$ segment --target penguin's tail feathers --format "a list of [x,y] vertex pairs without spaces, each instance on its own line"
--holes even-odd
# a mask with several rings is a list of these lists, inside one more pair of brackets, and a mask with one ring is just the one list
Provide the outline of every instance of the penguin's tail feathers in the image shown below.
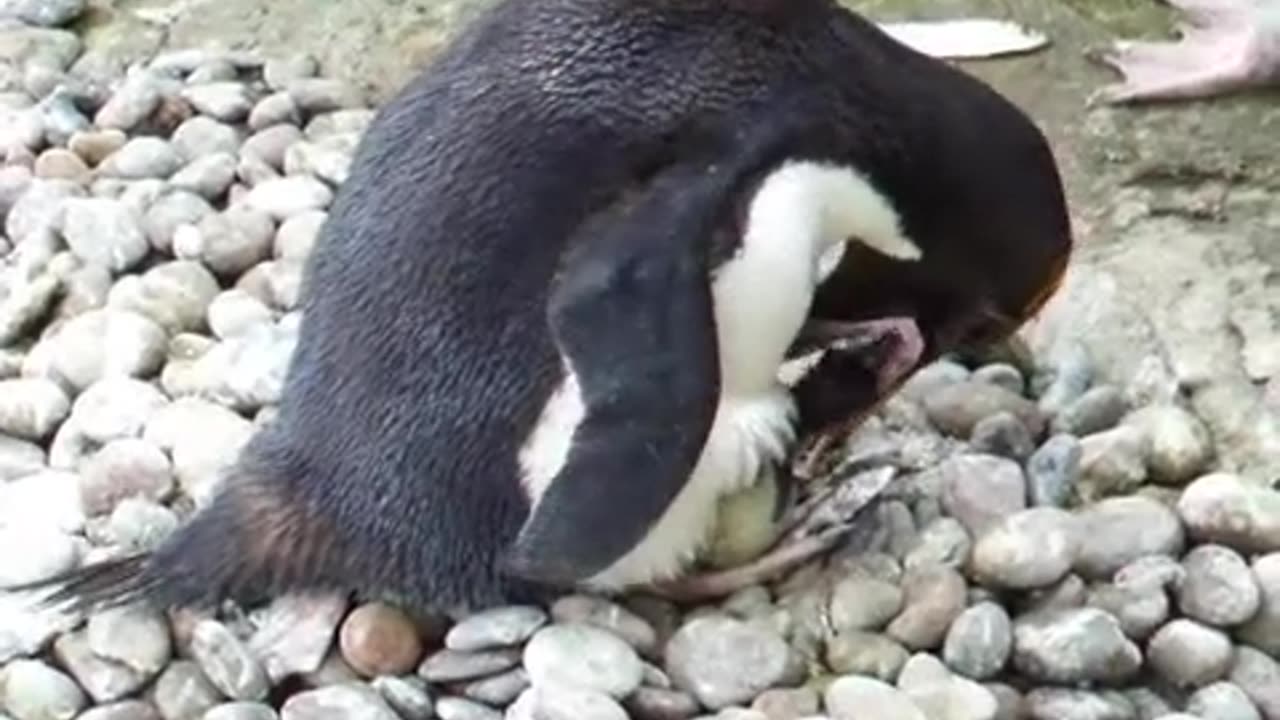
[[319,589],[332,585],[325,580],[336,576],[334,563],[341,558],[333,533],[295,498],[285,498],[280,488],[242,477],[228,480],[207,506],[198,511],[155,550],[101,561],[21,586],[7,588],[6,592],[36,594],[38,604],[79,613],[142,602],[164,609],[172,607],[212,608],[225,600],[250,603],[303,586]]

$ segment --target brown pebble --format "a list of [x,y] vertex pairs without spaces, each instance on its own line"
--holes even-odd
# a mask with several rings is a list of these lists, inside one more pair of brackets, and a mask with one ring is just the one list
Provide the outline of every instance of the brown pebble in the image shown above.
[[61,179],[81,183],[87,182],[90,176],[90,169],[80,157],[72,151],[61,148],[50,148],[41,153],[36,159],[33,170],[35,177],[46,179]]
[[107,130],[79,131],[71,136],[68,142],[69,149],[81,158],[91,167],[98,165],[102,160],[122,147],[127,141],[126,133],[117,129],[105,129]]
[[375,602],[360,606],[347,616],[340,629],[340,645],[343,656],[355,670],[365,676],[398,675],[408,673],[416,666],[425,651],[417,627],[403,611],[387,604]]

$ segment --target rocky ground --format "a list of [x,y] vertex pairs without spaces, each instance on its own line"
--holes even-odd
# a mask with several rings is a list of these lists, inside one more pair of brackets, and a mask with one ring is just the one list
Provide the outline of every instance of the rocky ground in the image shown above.
[[[1089,250],[1059,303],[1028,333],[1037,352],[1029,362],[940,363],[921,373],[884,412],[847,440],[827,481],[882,489],[844,548],[774,586],[750,588],[714,606],[683,608],[652,598],[565,597],[549,608],[503,608],[461,620],[408,616],[393,606],[288,596],[267,607],[164,616],[137,607],[79,617],[31,615],[12,598],[0,598],[0,720],[252,719],[723,718],[1142,720],[1280,720],[1280,494],[1271,488],[1268,418],[1279,400],[1280,349],[1267,333],[1278,223],[1265,190],[1275,166],[1251,167],[1244,179],[1208,172],[1201,157],[1187,175],[1146,174],[1102,209],[1088,206],[1081,234],[1123,227],[1130,245]],[[322,77],[317,61],[301,54],[167,49],[127,69],[86,62],[81,36],[61,28],[80,11],[75,1],[0,0],[0,51],[0,215],[4,229],[0,311],[0,589],[100,558],[156,544],[208,497],[221,469],[258,424],[269,422],[296,330],[299,272],[371,110],[351,81]],[[1224,277],[1192,282],[1184,306],[1145,309],[1120,333],[1099,318],[1125,316],[1124,303],[1216,265],[1188,266],[1186,246],[1233,258]],[[1234,299],[1235,344],[1225,349],[1212,342],[1222,291]],[[1114,272],[1144,260],[1160,268],[1168,275],[1117,290]],[[1199,225],[1196,214],[1247,213],[1250,225]],[[1063,160],[1070,178],[1083,161],[1072,154]],[[1129,339],[1144,334],[1164,337],[1163,346]],[[1077,197],[1093,197],[1098,188],[1072,185]]]

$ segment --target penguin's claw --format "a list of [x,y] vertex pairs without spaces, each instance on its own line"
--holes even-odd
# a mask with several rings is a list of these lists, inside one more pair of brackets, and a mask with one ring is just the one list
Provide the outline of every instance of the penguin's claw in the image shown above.
[[1123,81],[1101,88],[1088,99],[1090,105],[1202,99],[1259,87],[1280,81],[1280,5],[1262,0],[1169,0],[1187,19],[1179,28],[1180,39],[1176,42],[1116,41],[1109,50],[1089,55],[1090,59],[1109,66],[1123,76]]

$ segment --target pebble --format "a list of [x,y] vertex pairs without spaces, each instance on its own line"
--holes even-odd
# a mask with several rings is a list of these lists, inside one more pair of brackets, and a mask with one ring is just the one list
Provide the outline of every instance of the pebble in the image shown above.
[[117,505],[109,517],[106,528],[107,543],[119,546],[126,552],[150,551],[158,547],[161,542],[179,526],[179,519],[173,511],[163,505],[138,498],[126,498]]
[[1128,563],[1144,556],[1157,555],[1175,556],[1181,553],[1186,539],[1182,524],[1172,510],[1157,501],[1141,496],[1129,496],[1104,499],[1078,512],[1077,521],[1080,543],[1074,565],[1075,570],[1088,578],[1107,579]]
[[426,682],[416,677],[381,676],[372,680],[371,685],[382,697],[385,702],[404,720],[429,720],[435,716],[433,696]]
[[1263,720],[1247,694],[1237,685],[1224,681],[1218,681],[1205,686],[1197,690],[1188,697],[1185,707],[1186,711],[1205,720]]
[[319,73],[319,63],[316,58],[308,54],[296,54],[289,56],[269,59],[263,66],[263,77],[268,86],[274,90],[282,90],[288,87],[290,83],[300,79],[314,77]]
[[188,163],[206,156],[224,154],[234,156],[239,152],[241,141],[239,132],[232,126],[204,116],[194,116],[181,124],[171,136],[170,141],[180,157]]
[[51,28],[66,25],[81,16],[88,8],[88,0],[3,0],[0,4],[0,17],[17,19],[30,25]]
[[1086,602],[1090,606],[1106,611],[1116,618],[1126,636],[1136,640],[1144,640],[1169,618],[1170,600],[1162,584],[1146,583],[1100,583],[1091,588]]
[[85,389],[73,403],[69,420],[63,429],[72,428],[93,443],[105,444],[117,439],[134,437],[141,434],[149,417],[155,412],[169,403],[168,399],[152,384],[130,377],[117,375],[98,380]]
[[624,700],[624,707],[634,720],[685,720],[698,714],[700,707],[697,701],[687,693],[672,690],[642,686]]
[[512,702],[531,685],[528,673],[522,668],[517,668],[512,670],[485,678],[472,681],[461,686],[461,694],[470,699],[487,704],[497,706],[506,706]]
[[1235,629],[1235,636],[1241,641],[1273,656],[1280,657],[1280,553],[1271,553],[1255,558],[1251,565],[1253,578],[1259,587],[1260,595],[1259,610],[1246,622]]
[[87,130],[75,133],[68,141],[68,148],[79,156],[90,166],[96,166],[109,156],[124,146],[129,138],[122,130],[110,128],[99,121],[95,123],[104,129],[96,130]]
[[428,656],[419,667],[416,673],[430,683],[459,682],[492,675],[511,669],[520,663],[522,651],[518,648],[472,652],[463,652],[453,651],[446,648]]
[[1025,695],[1025,706],[1030,720],[1137,720],[1133,706],[1120,693],[1102,693],[1062,688],[1038,688]]
[[1177,587],[1178,608],[1187,616],[1215,626],[1226,627],[1240,624],[1253,617],[1260,607],[1261,593],[1252,571],[1241,556],[1233,550],[1222,545],[1206,544],[1193,548],[1183,559],[1184,577]]
[[436,705],[436,715],[441,720],[503,720],[503,714],[498,711],[483,704],[462,698],[454,697],[441,697]]
[[173,252],[173,237],[180,227],[198,225],[205,217],[216,213],[209,201],[197,193],[188,190],[170,189],[156,198],[146,211],[143,222],[144,229],[153,248],[161,252],[168,253]]
[[[0,434],[0,483],[7,482],[37,472],[47,464],[47,454],[41,446],[8,434]],[[0,401],[0,432],[5,432],[4,428],[4,403]],[[6,397],[0,391],[0,398]]]
[[108,304],[111,308],[136,312],[147,317],[159,325],[170,335],[198,330],[203,327],[208,310],[219,290],[216,278],[199,263],[179,260],[159,264],[138,275],[132,275],[119,279],[108,296]]
[[63,234],[72,252],[84,262],[104,266],[116,274],[132,268],[144,258],[151,248],[143,230],[141,217],[121,201],[104,198],[69,198],[64,204]]
[[898,688],[931,720],[993,720],[997,711],[997,701],[993,694],[981,685],[965,678],[953,676],[943,663],[934,656],[924,653],[918,653],[912,657],[904,667],[897,681]]
[[118,150],[102,160],[97,169],[99,176],[133,180],[152,178],[168,178],[182,166],[182,158],[169,142],[160,138],[149,136],[142,136],[130,139]]
[[976,452],[1004,457],[1018,461],[1023,461],[1032,455],[1036,448],[1030,433],[1019,419],[1011,413],[1006,411],[987,417],[974,426],[969,442]]
[[267,180],[256,185],[248,194],[245,199],[246,204],[257,211],[265,213],[277,220],[283,220],[291,216],[311,211],[326,209],[333,199],[333,192],[321,181],[313,177],[302,175],[294,175],[286,177]]
[[1038,507],[1021,511],[1007,517],[981,536],[974,545],[970,562],[975,578],[984,583],[1004,588],[1025,590],[1049,586],[1059,581],[1070,571],[1077,555],[1080,544],[1075,515],[1054,507]]
[[51,357],[54,370],[77,390],[82,391],[98,380],[111,376],[144,377],[158,370],[164,359],[166,337],[163,328],[148,318],[135,312],[106,308],[90,310],[67,321],[49,341],[52,345]]
[[1026,464],[1026,478],[1029,504],[1033,506],[1062,506],[1066,504],[1078,482],[1081,472],[1082,448],[1079,440],[1072,435],[1054,434],[1031,455]]
[[151,414],[141,436],[170,454],[176,478],[181,489],[201,504],[215,486],[221,473],[231,465],[239,451],[252,435],[253,427],[250,422],[229,409],[204,399],[188,397],[180,398]]
[[1229,669],[1234,651],[1230,639],[1223,631],[1189,619],[1176,619],[1163,626],[1152,635],[1147,645],[1147,663],[1163,680],[1175,686],[1198,688],[1222,678]]
[[914,545],[903,558],[903,567],[907,569],[916,569],[933,566],[944,566],[958,569],[964,566],[970,556],[972,548],[972,540],[967,530],[955,519],[947,517],[939,517],[928,524],[919,534]]
[[1069,340],[1058,343],[1050,348],[1047,360],[1047,371],[1038,384],[1043,387],[1037,403],[1042,412],[1052,415],[1056,414],[1088,390],[1093,381],[1094,373],[1093,363],[1088,350],[1078,341]]
[[234,155],[227,153],[218,153],[203,156],[193,161],[171,177],[170,184],[173,188],[192,192],[212,201],[224,195],[229,189],[236,178],[238,162]]
[[75,567],[80,559],[80,549],[74,538],[59,529],[40,525],[34,522],[28,522],[21,525],[0,526],[0,546],[8,548],[28,548],[29,552],[0,554],[0,589],[43,580]]
[[[123,131],[130,131],[140,125],[160,107],[163,92],[159,79],[151,72],[143,71],[129,74],[105,103],[98,110],[94,118],[94,125],[105,131],[113,130],[120,131],[121,145],[123,144]],[[89,162],[95,163],[106,155],[94,153],[98,156]],[[72,138],[72,147],[78,151]]]
[[1159,483],[1181,486],[1193,479],[1206,468],[1212,458],[1213,450],[1208,429],[1201,420],[1184,408],[1174,405],[1154,405],[1137,410],[1124,419],[1124,423],[1140,430],[1146,435],[1150,450],[1148,460],[1152,480]]
[[39,178],[62,179],[82,184],[90,180],[91,172],[89,168],[79,156],[69,150],[61,148],[48,148],[38,156],[32,169],[35,176]]
[[971,454],[954,456],[944,461],[936,469],[942,480],[942,505],[947,514],[955,518],[974,536],[981,534],[1005,516],[1023,509],[1026,503],[1026,484],[1021,468],[1013,461],[995,456]]
[[38,660],[18,659],[5,666],[0,697],[3,701],[1,705],[15,716],[16,720],[61,720],[75,717],[88,705],[89,699],[70,677]]
[[268,214],[248,206],[236,205],[222,212],[205,216],[200,222],[198,228],[201,240],[200,259],[216,274],[227,277],[236,277],[270,256],[275,232],[275,225]]
[[88,646],[97,657],[123,664],[148,679],[160,673],[172,657],[172,644],[169,627],[165,617],[153,609],[140,605],[128,605],[103,610],[89,616],[86,629]]
[[537,686],[526,689],[508,709],[504,717],[508,720],[579,720],[585,718],[604,720],[629,720],[628,714],[611,696],[598,691],[552,684],[548,686]]
[[[690,692],[706,707],[715,710],[750,702],[755,696],[783,680],[789,669],[789,649],[784,640],[775,633],[760,626],[723,616],[711,615],[687,621],[673,636],[665,649],[665,669],[677,688]],[[526,650],[526,665],[537,686],[539,678],[531,665]],[[619,682],[613,687],[622,688],[623,684]]]
[[870,676],[889,682],[895,680],[910,654],[902,644],[884,635],[860,631],[844,631],[829,639],[826,646],[824,660],[832,670],[839,673]]
[[165,719],[183,718],[200,718],[206,711],[224,701],[224,698],[195,662],[186,659],[173,662],[165,669],[157,680],[152,695],[153,701]]
[[198,112],[224,122],[239,122],[246,119],[253,105],[246,86],[237,81],[217,81],[188,86],[182,90],[182,98],[191,104]]
[[362,605],[351,612],[343,622],[339,631],[339,642],[343,656],[353,669],[366,676],[406,674],[419,663],[423,653],[423,644],[416,625],[404,611],[387,603],[375,602]]
[[908,571],[904,577],[903,588],[905,596],[903,611],[887,626],[886,633],[912,651],[934,649],[941,645],[950,626],[965,608],[966,585],[963,577],[953,569],[945,567],[926,567]]
[[983,419],[1001,412],[1010,412],[1025,424],[1033,437],[1038,437],[1045,429],[1045,418],[1034,404],[1020,395],[998,385],[974,380],[967,380],[942,386],[923,398],[923,406],[931,422],[944,432],[955,437],[966,438],[971,436],[974,426]]
[[1021,371],[1013,365],[1006,363],[993,363],[976,369],[971,376],[974,381],[984,382],[998,386],[1018,395],[1023,395],[1026,391],[1026,383]]
[[294,125],[285,123],[271,125],[257,132],[245,140],[239,151],[245,155],[254,155],[265,162],[277,171],[283,170],[286,151],[293,145],[303,139],[303,132]]
[[1280,550],[1280,494],[1270,489],[1248,484],[1237,476],[1225,473],[1213,473],[1197,479],[1187,486],[1177,504],[1177,511],[1192,538],[1200,542],[1220,543],[1242,552],[1265,553]]
[[280,712],[280,720],[401,720],[377,692],[367,685],[359,683],[349,683],[328,686],[296,693],[283,703]]
[[969,607],[958,616],[949,629],[943,647],[942,656],[948,667],[959,674],[974,680],[986,680],[994,678],[1004,667],[1012,650],[1012,624],[1008,614],[1002,606],[990,601],[983,601]]
[[1067,684],[1092,681],[1118,681],[1130,678],[1141,666],[1142,658],[1138,647],[1123,634],[1116,619],[1096,608],[1067,608],[1047,610],[1017,618],[1014,623],[1014,646],[1012,660],[1014,667],[1032,679],[1055,684]]
[[[276,597],[263,611],[255,632],[249,641],[249,649],[261,663],[272,683],[278,683],[286,677],[317,672],[325,660],[339,626],[348,609],[346,600],[340,595],[309,593],[293,593]],[[412,663],[406,670],[412,669]]]
[[769,689],[763,692],[752,702],[751,709],[761,712],[769,720],[790,720],[818,714],[820,709],[821,697],[815,689],[809,687]]
[[660,650],[657,632],[649,622],[639,615],[616,603],[600,598],[583,595],[570,595],[559,598],[550,606],[550,618],[558,623],[584,623],[598,627],[621,638],[630,644],[643,656],[653,656]]
[[24,378],[18,379],[0,380],[0,431],[18,438],[35,441],[48,438],[69,415],[71,410],[71,400],[56,382],[41,378]]
[[359,104],[360,100],[351,88],[339,80],[328,78],[298,78],[288,82],[286,89],[299,108],[304,112],[310,114],[324,113]]
[[228,698],[244,701],[257,701],[265,699],[269,691],[269,679],[262,666],[241,640],[234,635],[224,624],[206,618],[196,624],[192,634],[190,650],[192,657],[197,661],[212,684]]
[[301,113],[293,98],[286,92],[276,92],[261,99],[250,112],[247,123],[250,130],[259,131],[278,124],[294,125],[301,120]]
[[52,655],[59,665],[67,670],[95,703],[113,702],[125,698],[143,687],[148,679],[146,675],[135,671],[127,666],[98,657],[90,649],[84,630],[61,635],[55,640]]
[[[138,700],[124,700],[94,707],[77,716],[77,720],[163,720],[156,708],[150,703]],[[233,718],[223,715],[214,715],[211,720],[233,720]],[[206,716],[200,720],[209,720],[210,716]]]
[[279,716],[273,708],[265,704],[249,702],[227,702],[210,708],[199,720],[278,720]]
[[1139,430],[1123,426],[1081,438],[1081,450],[1079,487],[1087,500],[1129,493],[1140,487],[1147,477],[1147,458],[1149,451],[1146,438]]
[[1280,717],[1280,664],[1266,654],[1247,646],[1236,646],[1234,660],[1227,679],[1244,691],[1265,720],[1274,720]]
[[865,677],[845,676],[837,679],[827,686],[824,695],[825,707],[834,720],[862,720],[866,718],[892,718],[896,720],[931,720],[911,700],[907,695],[883,681]]
[[840,580],[833,589],[829,609],[829,621],[834,631],[838,633],[854,630],[880,631],[902,611],[904,600],[904,593],[897,585],[874,577],[854,575]]
[[476,613],[459,622],[450,629],[444,638],[445,646],[456,651],[474,651],[521,644],[527,640],[548,621],[548,613],[537,606],[509,606],[494,608]]
[[1063,408],[1055,417],[1050,426],[1055,433],[1066,433],[1078,436],[1085,436],[1101,432],[1115,427],[1129,410],[1129,405],[1123,394],[1118,388],[1108,385],[1100,385],[1092,388]]
[[[74,473],[55,470],[41,470],[0,486],[0,527],[29,529],[41,533],[81,533],[87,519],[80,500],[78,478]],[[21,563],[21,558],[12,558],[16,562]]]
[[162,451],[149,442],[135,438],[120,438],[109,442],[90,458],[81,470],[81,491],[85,512],[91,515],[110,513],[123,499],[136,497],[159,501],[166,500],[175,488],[175,482],[170,461]]

